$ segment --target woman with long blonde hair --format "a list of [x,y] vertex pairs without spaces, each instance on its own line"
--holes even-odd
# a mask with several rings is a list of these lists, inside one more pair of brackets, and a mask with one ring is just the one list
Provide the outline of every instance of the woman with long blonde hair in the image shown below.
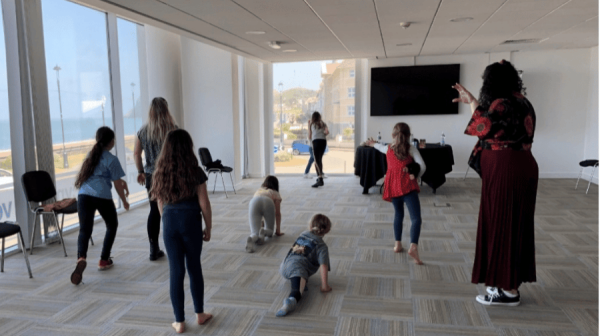
[[393,142],[387,146],[370,141],[366,144],[374,147],[386,155],[387,161],[387,171],[384,182],[384,190],[383,199],[389,202],[392,202],[395,209],[394,227],[395,239],[395,244],[394,251],[398,253],[403,251],[402,242],[401,244],[404,212],[404,203],[406,203],[412,222],[410,233],[411,243],[408,253],[414,260],[416,264],[421,265],[423,264],[418,255],[418,242],[422,222],[421,217],[421,210],[418,194],[420,190],[416,177],[421,177],[425,171],[426,167],[424,162],[419,152],[415,147],[410,145],[410,136],[411,132],[409,126],[405,123],[400,122],[394,126],[392,134]]
[[[135,143],[134,154],[134,159],[138,172],[137,180],[140,185],[144,185],[149,192],[152,186],[152,175],[164,141],[168,133],[178,128],[169,111],[167,101],[161,97],[156,97],[152,101],[149,111],[148,120],[146,124],[138,131]],[[164,252],[159,249],[158,239],[160,232],[160,226],[161,216],[156,202],[150,199],[150,211],[147,222],[147,229],[150,246],[150,254],[149,259],[153,261],[164,256]],[[142,162],[142,150],[145,155],[145,166]]]

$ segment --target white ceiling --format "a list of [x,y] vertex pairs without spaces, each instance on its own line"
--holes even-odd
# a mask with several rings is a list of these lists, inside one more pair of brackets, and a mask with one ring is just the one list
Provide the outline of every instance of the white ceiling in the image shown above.
[[[280,62],[356,58],[389,58],[406,56],[455,54],[590,47],[598,45],[598,0],[100,0],[105,4],[133,12],[137,16],[157,21],[201,40],[208,40],[266,61]],[[502,45],[503,40],[542,39],[541,43]],[[279,41],[283,49],[275,50],[268,46],[268,41]],[[451,22],[450,19],[468,17],[474,18],[465,22]],[[405,21],[412,22],[408,29],[401,28],[399,23]],[[248,35],[246,31],[264,31],[265,35]],[[287,49],[296,49],[296,53],[283,53]],[[78,0],[82,2],[99,3],[91,0]],[[412,45],[396,46],[408,43]]]

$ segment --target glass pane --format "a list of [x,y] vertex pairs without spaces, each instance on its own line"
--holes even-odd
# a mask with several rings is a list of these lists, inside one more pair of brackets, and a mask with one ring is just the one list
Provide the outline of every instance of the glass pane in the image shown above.
[[140,65],[138,53],[138,29],[143,29],[143,27],[135,23],[122,19],[117,19],[121,83],[123,106],[126,160],[126,165],[127,181],[130,193],[129,202],[132,203],[147,199],[147,193],[145,187],[137,184],[137,171],[134,160],[133,153],[137,131],[139,130],[143,122],[142,117],[143,113],[148,113],[142,107],[140,91],[141,87],[140,82]]
[[[355,60],[340,60],[334,61],[286,63],[277,63],[273,65],[274,81],[274,107],[274,162],[276,174],[304,174],[310,157],[307,123],[314,111],[319,111],[330,132],[327,138],[328,149],[323,158],[323,170],[325,174],[349,174],[353,173],[354,155],[355,83]],[[309,170],[311,174],[315,174],[314,163]]]
[[[77,197],[78,190],[74,186],[76,177],[86,156],[95,143],[95,130],[104,125],[110,127],[114,130],[109,68],[106,14],[65,0],[43,0],[42,4],[48,87],[58,198]],[[79,222],[75,214],[65,217],[65,226]],[[119,206],[117,193],[112,187],[114,203]]]
[[[14,203],[14,194],[12,169],[11,146],[9,116],[8,92],[6,54],[6,49],[4,37],[4,29],[2,17],[2,13],[0,13],[0,221],[16,221],[16,217]],[[7,248],[17,244],[17,236],[14,235],[6,239],[5,246]]]

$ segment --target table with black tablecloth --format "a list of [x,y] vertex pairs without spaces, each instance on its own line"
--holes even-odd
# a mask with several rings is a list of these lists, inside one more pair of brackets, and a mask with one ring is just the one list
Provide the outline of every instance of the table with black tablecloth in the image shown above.
[[[434,193],[446,181],[445,174],[451,172],[454,161],[452,147],[448,145],[442,146],[438,144],[426,144],[426,148],[419,148],[419,151],[426,165],[426,171],[421,180],[431,187]],[[368,194],[369,188],[376,185],[377,181],[386,175],[387,169],[386,155],[371,147],[361,146],[356,149],[354,166],[355,168],[355,175],[360,176],[360,185],[363,186],[363,194]]]

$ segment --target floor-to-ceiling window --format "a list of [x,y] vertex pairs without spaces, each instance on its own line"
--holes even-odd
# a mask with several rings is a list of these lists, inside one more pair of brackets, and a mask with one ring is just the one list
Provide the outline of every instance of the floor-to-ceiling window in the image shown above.
[[143,86],[141,82],[140,69],[140,63],[138,48],[139,42],[139,30],[144,27],[130,21],[117,18],[120,73],[123,106],[124,139],[127,170],[127,181],[130,193],[129,202],[133,203],[147,198],[147,193],[145,187],[137,184],[137,171],[134,160],[133,153],[135,143],[136,135],[143,122],[143,115],[148,113],[145,102],[142,101],[142,90]]
[[[100,126],[108,126],[114,130],[107,33],[107,14],[99,11],[63,0],[43,0],[42,7],[44,37],[53,146],[58,198],[76,197],[78,191],[73,187],[76,177],[87,154],[95,143],[95,133]],[[77,215],[70,215],[65,220],[65,226],[78,222]],[[117,195],[113,187],[113,197],[117,206],[120,204],[117,199]]]
[[[12,221],[16,220],[14,200],[14,181],[12,165],[12,158],[9,116],[8,87],[5,37],[2,13],[0,10],[0,221]],[[17,244],[16,236],[12,236],[5,240],[5,247],[7,248]]]
[[[338,60],[334,61],[286,63],[277,63],[273,65],[273,105],[274,152],[275,174],[295,173],[304,173],[309,159],[308,121],[314,111],[320,112],[329,129],[328,148],[323,158],[324,174],[351,173],[353,169],[354,157],[355,89],[355,60]],[[314,163],[310,170],[310,174],[315,175]]]

